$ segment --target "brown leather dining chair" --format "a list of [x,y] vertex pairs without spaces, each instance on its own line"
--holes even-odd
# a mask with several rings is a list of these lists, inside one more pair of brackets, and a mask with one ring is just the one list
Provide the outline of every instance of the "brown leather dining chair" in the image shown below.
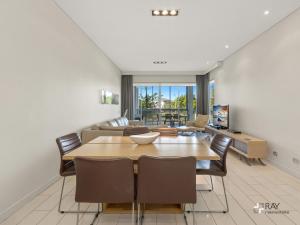
[[[220,156],[220,160],[203,160],[197,161],[197,167],[196,171],[197,175],[209,175],[210,177],[211,185],[211,189],[207,190],[212,192],[213,188],[212,176],[217,176],[221,177],[222,181],[223,190],[225,198],[226,205],[226,209],[220,211],[216,210],[204,211],[195,211],[198,212],[216,212],[227,213],[229,210],[227,197],[225,187],[224,181],[223,177],[226,176],[227,172],[226,161],[227,155],[232,139],[223,135],[219,134],[216,134],[213,139],[211,143],[210,148]],[[207,191],[205,190],[198,190],[201,191]]]
[[61,210],[61,206],[64,188],[65,182],[66,177],[75,175],[75,169],[73,161],[65,161],[62,159],[64,155],[68,153],[81,146],[81,142],[79,137],[77,133],[72,133],[67,135],[60,137],[56,139],[56,142],[58,146],[60,154],[60,174],[63,178],[63,182],[60,195],[58,211],[61,213],[75,213],[75,211],[65,211]]
[[[140,216],[140,204],[162,204],[184,204],[191,203],[193,209],[197,199],[196,194],[196,159],[193,157],[167,158],[156,158],[147,156],[143,156],[138,159],[138,168],[137,191],[138,215],[138,221],[140,225],[143,221],[144,215],[144,208],[142,212],[142,216]],[[195,216],[193,212],[193,224],[195,224]],[[187,225],[186,216],[184,211],[184,218]]]
[[126,127],[123,132],[123,136],[126,136],[135,135],[148,133],[151,131],[147,128],[149,127]]
[[[72,160],[67,161],[63,160],[63,156],[81,146],[81,141],[77,133],[70,133],[72,134],[65,135],[56,139],[56,142],[58,146],[60,154],[60,174],[63,178],[63,180],[60,197],[59,202],[58,211],[61,213],[78,213],[77,211],[67,210],[69,211],[63,210],[61,210],[61,206],[63,197],[63,193],[65,184],[66,177],[72,176],[76,175],[74,163]],[[79,213],[95,213],[95,211],[83,211]]]
[[[79,157],[75,159],[76,181],[76,187],[75,200],[78,204],[78,213],[80,210],[80,202],[91,203],[98,203],[98,210],[91,224],[95,222],[100,212],[100,203],[132,203],[132,222],[135,223],[134,208],[134,176],[133,161],[129,159],[125,158],[103,160],[97,159],[92,159]],[[77,224],[79,224],[79,212],[77,215]]]

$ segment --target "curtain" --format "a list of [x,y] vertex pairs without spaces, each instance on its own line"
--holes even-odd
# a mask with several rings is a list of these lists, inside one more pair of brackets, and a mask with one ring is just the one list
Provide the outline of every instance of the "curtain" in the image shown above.
[[208,95],[209,75],[209,73],[208,73],[204,75],[196,75],[197,94],[197,114],[208,115],[209,107],[209,105],[208,100],[209,102]]
[[132,75],[122,75],[121,84],[121,115],[123,115],[126,110],[128,110],[127,114],[127,118],[130,120],[134,119],[133,118],[133,79]]

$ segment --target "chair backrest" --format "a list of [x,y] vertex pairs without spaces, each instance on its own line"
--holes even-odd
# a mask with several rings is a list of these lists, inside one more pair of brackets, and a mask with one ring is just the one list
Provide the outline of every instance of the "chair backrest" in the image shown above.
[[83,158],[75,158],[76,182],[76,187],[75,202],[102,203],[128,203],[134,201],[134,176],[133,161],[129,159],[125,158],[106,160]]
[[215,161],[225,173],[225,174],[227,173],[227,169],[226,164],[227,153],[229,149],[232,139],[226,136],[220,134],[216,134],[213,139],[211,143],[210,148],[220,156],[220,160],[216,161]]
[[166,204],[187,203],[196,203],[196,159],[193,157],[169,158],[158,158],[143,156],[138,159],[138,180],[137,201],[140,203]]
[[81,141],[77,133],[73,133],[57,138],[56,141],[57,144],[60,152],[60,157],[61,161],[60,166],[60,173],[62,176],[62,174],[69,166],[73,165],[72,161],[66,161],[62,160],[62,157],[67,153],[81,146]]
[[126,127],[123,132],[123,136],[126,136],[135,135],[148,133],[150,132],[149,128],[145,127]]

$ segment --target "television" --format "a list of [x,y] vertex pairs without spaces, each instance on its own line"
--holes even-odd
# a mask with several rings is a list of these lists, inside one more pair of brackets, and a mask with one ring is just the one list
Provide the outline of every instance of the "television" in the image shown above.
[[213,106],[213,126],[222,129],[229,129],[229,105],[217,105]]

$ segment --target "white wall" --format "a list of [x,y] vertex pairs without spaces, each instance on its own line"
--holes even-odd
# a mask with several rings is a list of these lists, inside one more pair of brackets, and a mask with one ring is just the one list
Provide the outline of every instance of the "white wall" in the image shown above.
[[0,133],[1,152],[0,163],[0,220],[4,218],[14,206],[24,198],[28,197],[32,191],[37,190],[58,175],[59,161],[59,155],[55,141],[56,137],[78,130],[93,123],[109,119],[120,115],[120,106],[112,105],[99,105],[99,98],[100,89],[104,88],[120,94],[120,71],[56,5],[52,0],[28,0],[24,1],[12,0],[1,0],[0,5],[0,121],[1,126]]
[[134,75],[133,78],[133,82],[136,83],[195,83],[196,81],[196,76],[194,75]]
[[[211,73],[216,82],[216,102],[220,104],[230,104],[231,110],[230,122],[233,128],[239,129],[267,140],[270,148],[270,152],[269,159],[280,167],[288,171],[292,174],[300,177],[300,166],[292,162],[293,157],[300,159],[300,143],[299,138],[300,94],[299,90],[300,82],[300,9],[287,18],[237,52],[226,60],[223,66]],[[278,158],[273,156],[272,151],[278,151]]]

